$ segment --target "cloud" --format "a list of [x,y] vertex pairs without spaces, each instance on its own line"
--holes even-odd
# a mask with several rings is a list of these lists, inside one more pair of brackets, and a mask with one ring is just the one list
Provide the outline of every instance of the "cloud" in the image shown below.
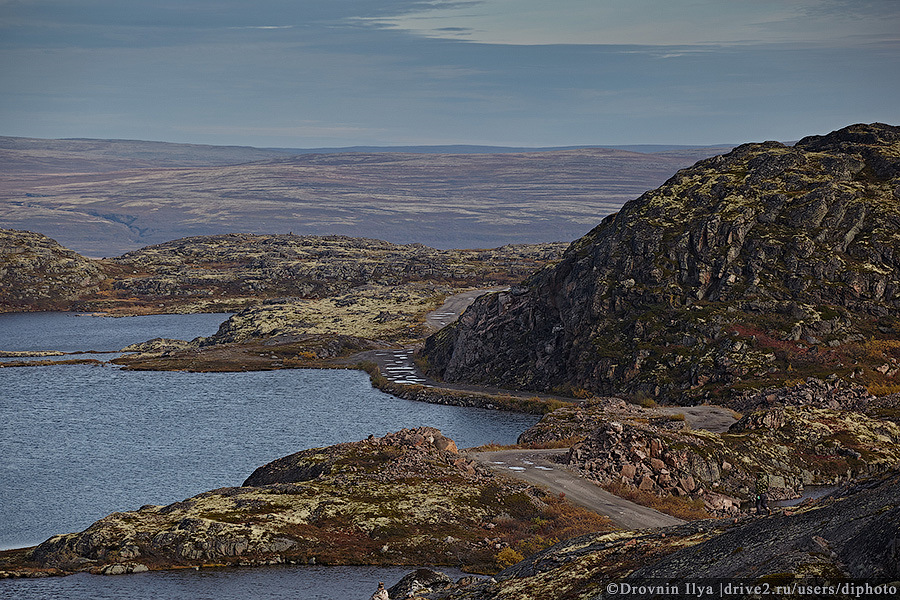
[[470,41],[492,44],[533,45],[566,44],[661,45],[780,43],[845,43],[866,34],[870,41],[877,38],[893,38],[900,29],[900,3],[892,0],[698,0],[689,3],[667,0],[605,0],[601,2],[586,2],[582,0],[557,0],[551,4],[543,0],[485,0],[458,6],[454,3],[427,3],[387,17],[375,17],[363,19],[374,26],[403,31],[427,38],[458,39],[463,32]]
[[802,137],[859,121],[897,122],[900,81],[899,3],[895,0],[555,0],[483,0],[464,2],[413,0],[135,0],[25,0],[5,4],[0,0],[0,134],[44,137],[109,137],[272,146],[377,145],[395,143],[473,143],[539,146],[608,143],[702,143]]
[[239,27],[235,26],[229,27],[229,29],[239,29],[262,30],[269,30],[288,29],[292,29],[296,26],[290,25],[284,25],[282,26],[243,26]]

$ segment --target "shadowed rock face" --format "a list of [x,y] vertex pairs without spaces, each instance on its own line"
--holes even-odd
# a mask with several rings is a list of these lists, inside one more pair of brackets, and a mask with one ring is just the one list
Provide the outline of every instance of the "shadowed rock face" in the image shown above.
[[700,578],[724,578],[786,584],[794,582],[839,583],[848,579],[875,581],[896,581],[900,576],[900,505],[900,473],[895,471],[853,484],[818,502],[799,509],[796,513],[757,519],[697,521],[661,530],[591,535],[570,539],[531,557],[496,575],[497,582],[479,582],[423,596],[430,599],[509,600],[603,598],[610,579],[632,582],[663,581],[673,584]]
[[875,124],[852,126],[828,135],[805,138],[791,148],[776,142],[745,145],[681,171],[657,189],[629,203],[568,248],[561,263],[544,269],[509,291],[482,298],[453,326],[430,338],[425,351],[437,374],[446,380],[485,383],[539,390],[579,386],[604,395],[623,390],[673,398],[683,396],[708,397],[739,381],[761,388],[804,373],[852,372],[849,347],[873,335],[894,340],[900,330],[896,317],[900,302],[900,128]]

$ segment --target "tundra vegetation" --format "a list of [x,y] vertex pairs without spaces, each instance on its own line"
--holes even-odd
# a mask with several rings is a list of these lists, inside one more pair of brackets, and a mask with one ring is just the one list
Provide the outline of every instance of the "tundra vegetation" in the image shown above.
[[[8,309],[73,308],[114,312],[238,311],[212,337],[190,341],[152,340],[119,361],[131,368],[213,370],[333,365],[362,350],[425,344],[415,364],[455,390],[391,383],[374,364],[363,364],[377,386],[407,398],[545,413],[542,421],[519,437],[520,447],[559,448],[564,467],[617,493],[692,521],[664,530],[620,532],[556,495],[481,469],[436,430],[413,430],[324,449],[305,450],[262,467],[241,487],[214,490],[172,505],[113,514],[80,533],[56,536],[36,548],[3,554],[0,563],[9,572],[124,572],[186,565],[299,563],[450,564],[497,575],[496,581],[470,581],[422,596],[429,598],[600,598],[609,579],[740,577],[766,582],[898,577],[898,464],[900,460],[900,279],[900,128],[873,123],[804,139],[792,147],[773,142],[746,145],[685,170],[622,208],[564,251],[561,245],[508,246],[484,251],[443,251],[355,238],[233,235],[182,239],[103,261],[86,260],[34,234],[7,231],[1,274],[37,291],[2,297]],[[746,507],[761,472],[774,499],[795,497],[808,485],[845,486],[824,500],[752,520]],[[422,318],[453,292],[487,286],[510,287],[478,299],[459,321],[429,336]],[[735,412],[713,432],[697,420],[696,403],[722,403]],[[481,393],[474,386],[497,386],[510,393]],[[566,395],[567,403],[537,393]]]

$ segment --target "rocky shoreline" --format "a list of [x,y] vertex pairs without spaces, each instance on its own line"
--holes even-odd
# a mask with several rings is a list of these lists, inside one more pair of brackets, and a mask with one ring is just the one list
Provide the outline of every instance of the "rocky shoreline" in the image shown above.
[[483,468],[458,450],[454,442],[432,428],[417,428],[360,441],[301,451],[258,468],[240,487],[215,489],[167,506],[148,505],[132,511],[112,513],[80,533],[54,536],[33,549],[0,554],[0,577],[60,575],[83,571],[101,574],[117,574],[195,566],[253,566],[277,564],[376,565],[442,564],[460,566],[472,572],[494,572],[510,563],[508,556],[520,556],[575,534],[611,528],[608,520],[530,485]]

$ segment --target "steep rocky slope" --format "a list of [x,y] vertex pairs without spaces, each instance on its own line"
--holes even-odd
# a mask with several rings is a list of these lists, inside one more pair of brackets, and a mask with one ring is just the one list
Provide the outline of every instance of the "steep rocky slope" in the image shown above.
[[609,521],[527,484],[494,474],[461,455],[453,441],[434,429],[425,427],[361,441],[302,451],[258,468],[240,487],[221,488],[166,506],[146,505],[137,510],[110,514],[80,533],[55,536],[27,553],[0,555],[0,573],[22,576],[36,570],[58,574],[84,570],[111,574],[192,565],[251,565],[287,563],[352,564],[441,564],[463,566],[482,571],[496,571],[505,566],[503,549],[515,556],[512,546],[527,554],[566,537],[590,531],[610,529]]
[[63,247],[53,240],[40,234],[26,231],[0,229],[0,312],[65,309],[71,306],[72,302],[82,297],[96,293],[106,277],[97,263]]
[[779,384],[804,376],[834,374],[891,390],[900,350],[900,127],[875,124],[851,126],[828,135],[805,138],[791,148],[776,142],[745,145],[681,171],[657,189],[629,203],[567,249],[561,263],[541,271],[508,292],[482,298],[457,323],[430,338],[425,351],[435,374],[447,380],[484,383],[539,390],[583,388],[603,395],[623,391],[686,401]]
[[[420,597],[447,600],[595,600],[629,596],[637,598],[720,596],[719,582],[760,586],[758,593],[731,593],[721,597],[736,598],[812,598],[895,597],[900,585],[900,505],[900,473],[896,471],[853,484],[824,499],[791,512],[758,519],[697,521],[661,530],[588,535],[562,542],[497,574],[496,581],[467,582]],[[607,588],[610,582],[653,587],[670,586],[665,593],[639,592],[616,595],[627,587]],[[893,591],[867,593],[865,583],[871,588],[884,583]],[[792,585],[810,586],[809,592],[792,593]],[[837,591],[810,591],[815,586],[835,586]],[[862,588],[840,588],[844,585],[862,584]],[[686,582],[695,582],[695,589],[689,590]]]

